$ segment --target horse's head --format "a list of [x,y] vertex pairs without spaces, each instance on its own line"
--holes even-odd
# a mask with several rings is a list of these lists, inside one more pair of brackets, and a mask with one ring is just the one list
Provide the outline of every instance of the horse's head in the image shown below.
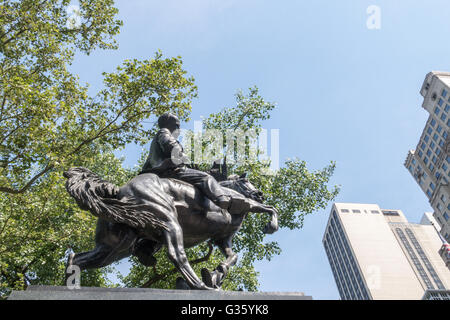
[[228,180],[221,182],[221,185],[232,189],[240,193],[246,197],[254,200],[260,203],[264,202],[264,197],[262,192],[255,187],[247,178],[247,174],[245,173],[239,176],[235,174],[228,176]]

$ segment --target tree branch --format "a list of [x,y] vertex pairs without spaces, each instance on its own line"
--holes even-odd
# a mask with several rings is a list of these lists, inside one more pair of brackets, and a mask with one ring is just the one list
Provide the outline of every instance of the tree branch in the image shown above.
[[29,189],[36,180],[49,171],[55,167],[51,164],[47,164],[47,165],[42,171],[37,174],[24,186],[20,189],[15,189],[7,187],[0,186],[0,192],[4,192],[14,194],[18,194],[23,193]]
[[136,98],[134,102],[128,105],[118,112],[118,113],[114,119],[113,119],[101,129],[99,131],[95,136],[86,140],[85,140],[78,145],[73,151],[68,154],[69,156],[74,154],[81,150],[82,147],[94,141],[95,140],[104,136],[107,134],[120,130],[126,126],[133,118],[139,115],[146,113],[150,113],[152,111],[146,111],[138,113],[132,116],[118,127],[114,129],[109,130],[105,130],[108,128],[117,121],[124,112],[135,104],[136,104],[140,97]]

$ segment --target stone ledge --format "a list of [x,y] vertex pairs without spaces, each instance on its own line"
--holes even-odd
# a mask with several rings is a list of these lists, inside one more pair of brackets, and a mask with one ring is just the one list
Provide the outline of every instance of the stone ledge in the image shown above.
[[30,286],[24,291],[13,291],[8,300],[312,300],[312,296],[306,296],[300,292],[252,292],[230,291],[209,291],[187,290],[146,289],[144,288],[111,288],[89,287],[83,287],[79,289],[69,289],[63,286]]

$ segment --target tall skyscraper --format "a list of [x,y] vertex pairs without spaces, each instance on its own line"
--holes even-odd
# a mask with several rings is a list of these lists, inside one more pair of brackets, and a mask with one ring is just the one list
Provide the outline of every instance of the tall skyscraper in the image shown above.
[[429,114],[425,127],[415,150],[410,150],[404,165],[410,172],[428,198],[430,204],[434,211],[433,216],[439,224],[440,233],[450,242],[450,189],[449,185],[450,177],[450,72],[430,72],[425,79],[420,92],[424,99],[422,106]]
[[421,299],[424,295],[426,290],[450,290],[450,271],[446,266],[439,253],[442,243],[441,239],[433,226],[429,224],[410,224],[400,210],[385,210],[374,204],[335,203],[332,208],[323,239],[323,243],[341,298],[346,299]]

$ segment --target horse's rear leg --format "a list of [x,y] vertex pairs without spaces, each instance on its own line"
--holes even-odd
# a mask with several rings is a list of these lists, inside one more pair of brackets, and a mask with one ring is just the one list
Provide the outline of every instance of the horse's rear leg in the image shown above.
[[213,289],[207,287],[198,277],[192,268],[189,263],[184,249],[183,240],[183,235],[181,227],[176,223],[170,226],[169,231],[165,231],[165,239],[167,247],[168,253],[169,258],[182,275],[186,281],[189,286],[194,289],[206,290],[207,289]]
[[96,246],[93,250],[86,252],[74,254],[71,259],[70,264],[78,266],[82,270],[97,268],[100,268],[108,265],[115,261],[120,259],[120,257],[127,257],[121,252],[119,253],[111,247],[106,245],[101,244]]
[[[96,247],[92,250],[86,252],[71,254],[69,257],[66,268],[70,266],[77,266],[80,270],[99,268],[107,266],[114,262],[122,259],[131,255],[137,238],[136,233],[128,226],[110,223],[99,219],[97,225],[95,243],[96,241]],[[66,273],[66,279],[70,275]]]

